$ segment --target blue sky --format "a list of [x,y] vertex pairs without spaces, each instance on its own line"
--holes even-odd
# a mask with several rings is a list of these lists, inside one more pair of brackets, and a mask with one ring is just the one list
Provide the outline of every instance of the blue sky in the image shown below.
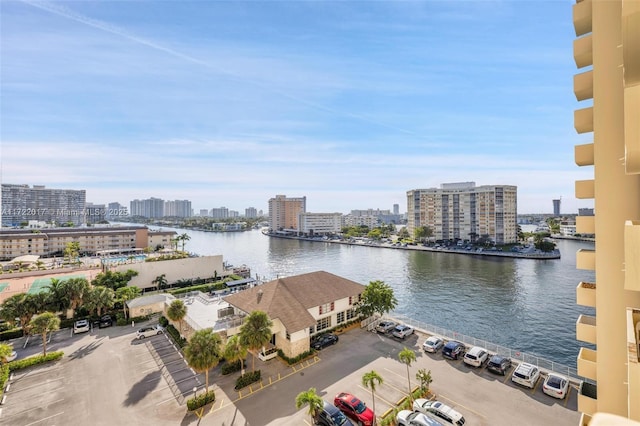
[[278,194],[307,197],[307,211],[326,212],[373,208],[390,209],[396,202],[406,212],[406,190],[435,187],[446,182],[475,181],[477,185],[496,184],[518,185],[518,213],[552,212],[552,199],[562,197],[562,212],[570,213],[593,204],[574,198],[574,180],[591,179],[594,170],[574,165],[573,146],[591,141],[573,130],[573,111],[583,106],[573,96],[572,79],[577,72],[572,56],[572,1],[209,1],[75,1],[71,2],[1,1],[0,122],[2,181],[87,190],[87,200],[96,203],[119,202],[126,205],[134,198],[190,199],[195,210],[224,206],[242,212],[250,206],[266,210],[268,199]]

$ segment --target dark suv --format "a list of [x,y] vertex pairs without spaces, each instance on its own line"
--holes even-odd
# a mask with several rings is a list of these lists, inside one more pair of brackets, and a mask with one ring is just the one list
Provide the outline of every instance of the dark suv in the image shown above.
[[326,426],[353,426],[353,424],[338,408],[331,404],[326,401],[323,401],[323,408],[316,417],[315,422],[317,425]]
[[113,321],[111,316],[109,315],[105,315],[101,317],[98,324],[99,328],[109,327],[113,325]]
[[487,365],[487,369],[492,372],[503,375],[504,376],[511,367],[512,363],[511,359],[500,355],[493,355]]
[[460,359],[464,356],[465,350],[465,346],[463,343],[456,341],[450,341],[445,344],[442,350],[442,355],[447,358],[454,360]]

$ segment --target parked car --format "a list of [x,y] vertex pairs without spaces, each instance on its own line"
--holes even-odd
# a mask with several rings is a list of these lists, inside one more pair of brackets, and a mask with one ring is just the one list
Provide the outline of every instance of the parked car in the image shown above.
[[376,327],[376,332],[385,334],[390,332],[395,328],[397,324],[395,322],[387,320],[382,320]]
[[4,362],[10,362],[16,359],[17,357],[17,353],[16,351],[12,351],[10,355],[5,358]]
[[500,374],[504,376],[511,367],[512,366],[512,362],[510,358],[500,355],[493,355],[490,359],[487,365],[488,370],[494,373]]
[[335,406],[326,401],[323,401],[323,408],[316,417],[315,422],[317,425],[324,426],[353,426],[353,423]]
[[568,393],[569,385],[569,381],[567,377],[553,373],[549,373],[545,379],[544,383],[542,388],[544,393],[558,399],[564,399]]
[[401,410],[396,417],[396,421],[399,426],[443,426],[443,424],[434,419],[429,417],[423,413],[416,411],[405,410]]
[[402,325],[398,325],[393,329],[392,334],[395,337],[400,339],[404,339],[414,333],[414,329],[413,328],[406,325],[400,324]]
[[324,334],[315,339],[311,346],[314,348],[312,349],[320,350],[328,346],[333,345],[339,341],[338,336],[334,334],[328,333],[329,334]]
[[441,338],[434,336],[430,336],[423,344],[423,350],[426,352],[433,353],[437,353],[439,349],[440,349],[444,346],[444,342]]
[[84,332],[89,332],[90,330],[90,325],[88,320],[86,319],[81,319],[83,320],[78,320],[74,322],[73,331],[74,334],[76,334]]
[[100,318],[98,326],[101,328],[109,327],[113,325],[113,320],[111,316],[109,315],[105,315]]
[[487,361],[488,357],[488,353],[485,349],[480,347],[474,346],[466,352],[463,358],[463,362],[468,365],[475,367],[480,367]]
[[159,325],[155,325],[151,326],[148,326],[140,328],[137,332],[137,339],[142,339],[156,335],[162,334],[165,330]]
[[366,404],[353,395],[348,393],[343,392],[336,395],[334,401],[334,405],[344,413],[347,417],[364,426],[371,426],[374,418],[374,414],[372,410],[365,405]]
[[511,379],[513,382],[526,387],[534,388],[537,381],[540,375],[539,369],[535,366],[531,364],[527,363],[520,363],[517,367],[513,373]]
[[442,350],[442,355],[447,358],[455,360],[460,359],[464,355],[465,349],[465,345],[459,341],[451,341],[447,342],[444,346]]
[[413,410],[427,414],[431,414],[441,419],[447,423],[461,426],[465,424],[465,420],[461,413],[460,413],[451,407],[438,401],[432,401],[425,399],[416,399],[413,404]]

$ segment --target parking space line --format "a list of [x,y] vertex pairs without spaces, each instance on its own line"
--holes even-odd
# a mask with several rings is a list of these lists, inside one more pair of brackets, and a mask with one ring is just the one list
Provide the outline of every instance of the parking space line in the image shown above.
[[454,409],[457,405],[457,407],[461,407],[465,410],[473,413],[485,419],[487,418],[486,416],[456,401],[441,394],[438,394],[437,399],[441,399],[439,398],[445,399],[451,402],[453,406]]
[[393,385],[390,384],[385,382],[385,383],[382,384],[390,387],[400,392],[404,395],[409,395],[407,394],[409,393],[404,390],[398,388]]
[[[37,406],[33,407],[19,412],[15,414],[9,416],[4,419],[9,418],[10,418],[22,415],[27,412],[43,408],[42,404]],[[64,397],[63,399],[55,400],[45,406],[48,407],[56,403],[64,401]]]
[[404,379],[407,377],[405,376],[400,374],[386,368],[383,368],[387,371],[399,377],[402,377]]
[[46,420],[48,420],[54,417],[56,417],[62,414],[64,414],[64,411],[47,417],[25,425],[26,426],[31,426]]
[[20,380],[26,377],[31,377],[36,376],[40,374],[52,374],[52,373],[62,369],[58,364],[58,367],[54,369],[46,369],[35,371],[34,370],[25,372],[24,374],[17,374],[13,373],[15,378],[11,381],[14,382]]
[[[387,400],[379,395],[377,392],[375,398],[376,402],[380,400],[382,401],[391,407],[396,407],[396,404]],[[360,385],[357,386],[369,393],[372,391]]]
[[567,393],[565,397],[565,399],[564,406],[566,407],[569,400],[570,395],[572,387],[573,386],[569,386],[568,389]]
[[512,373],[508,373],[510,374],[505,374],[505,380],[504,378],[503,383],[507,383],[507,382],[511,377]]
[[532,388],[530,393],[533,394],[534,394],[537,388],[537,385],[540,380],[541,377],[538,377],[538,378],[534,384],[534,386]]
[[13,389],[11,393],[12,394],[14,394],[22,391],[27,390],[38,387],[40,387],[47,383],[56,381],[61,380],[62,380],[66,377],[63,376],[62,377],[51,379],[47,379],[47,382],[43,383],[44,382],[40,382],[31,386],[28,386],[23,388]]

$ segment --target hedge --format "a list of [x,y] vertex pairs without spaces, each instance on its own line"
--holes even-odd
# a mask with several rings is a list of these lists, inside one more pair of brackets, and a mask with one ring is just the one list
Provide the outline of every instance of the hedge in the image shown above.
[[10,372],[35,365],[36,365],[51,361],[55,361],[61,358],[65,354],[61,351],[47,353],[47,356],[39,355],[23,359],[10,362],[0,366],[0,396],[4,390],[6,381],[8,380]]
[[187,400],[187,407],[189,411],[193,411],[215,401],[215,393],[214,389],[196,397]]
[[166,328],[167,333],[171,336],[174,341],[180,348],[184,347],[187,343],[186,339],[185,339],[181,337],[179,332],[178,331],[173,325],[169,324]]
[[[221,374],[223,375],[227,375],[241,370],[242,369],[242,365],[240,360],[237,361],[232,363],[227,363],[229,362],[224,363],[221,368]],[[242,362],[246,368],[246,361],[242,361]]]
[[4,341],[13,339],[18,338],[23,336],[23,332],[22,328],[16,328],[9,330],[1,332],[0,333],[0,341]]
[[223,290],[227,288],[226,283],[224,282],[215,282],[217,283],[212,283],[192,286],[180,288],[168,291],[169,294],[175,295],[182,294],[190,292],[195,291],[209,292],[215,290]]
[[261,377],[261,370],[257,370],[255,371],[246,373],[238,378],[236,381],[235,390],[238,390],[258,381],[260,381]]
[[162,316],[160,316],[158,321],[161,326],[166,328],[169,324],[169,322],[166,317]]
[[311,349],[305,352],[300,354],[294,358],[290,358],[285,355],[281,349],[278,349],[278,356],[284,360],[290,365],[295,364],[315,354],[316,350],[312,348]]

